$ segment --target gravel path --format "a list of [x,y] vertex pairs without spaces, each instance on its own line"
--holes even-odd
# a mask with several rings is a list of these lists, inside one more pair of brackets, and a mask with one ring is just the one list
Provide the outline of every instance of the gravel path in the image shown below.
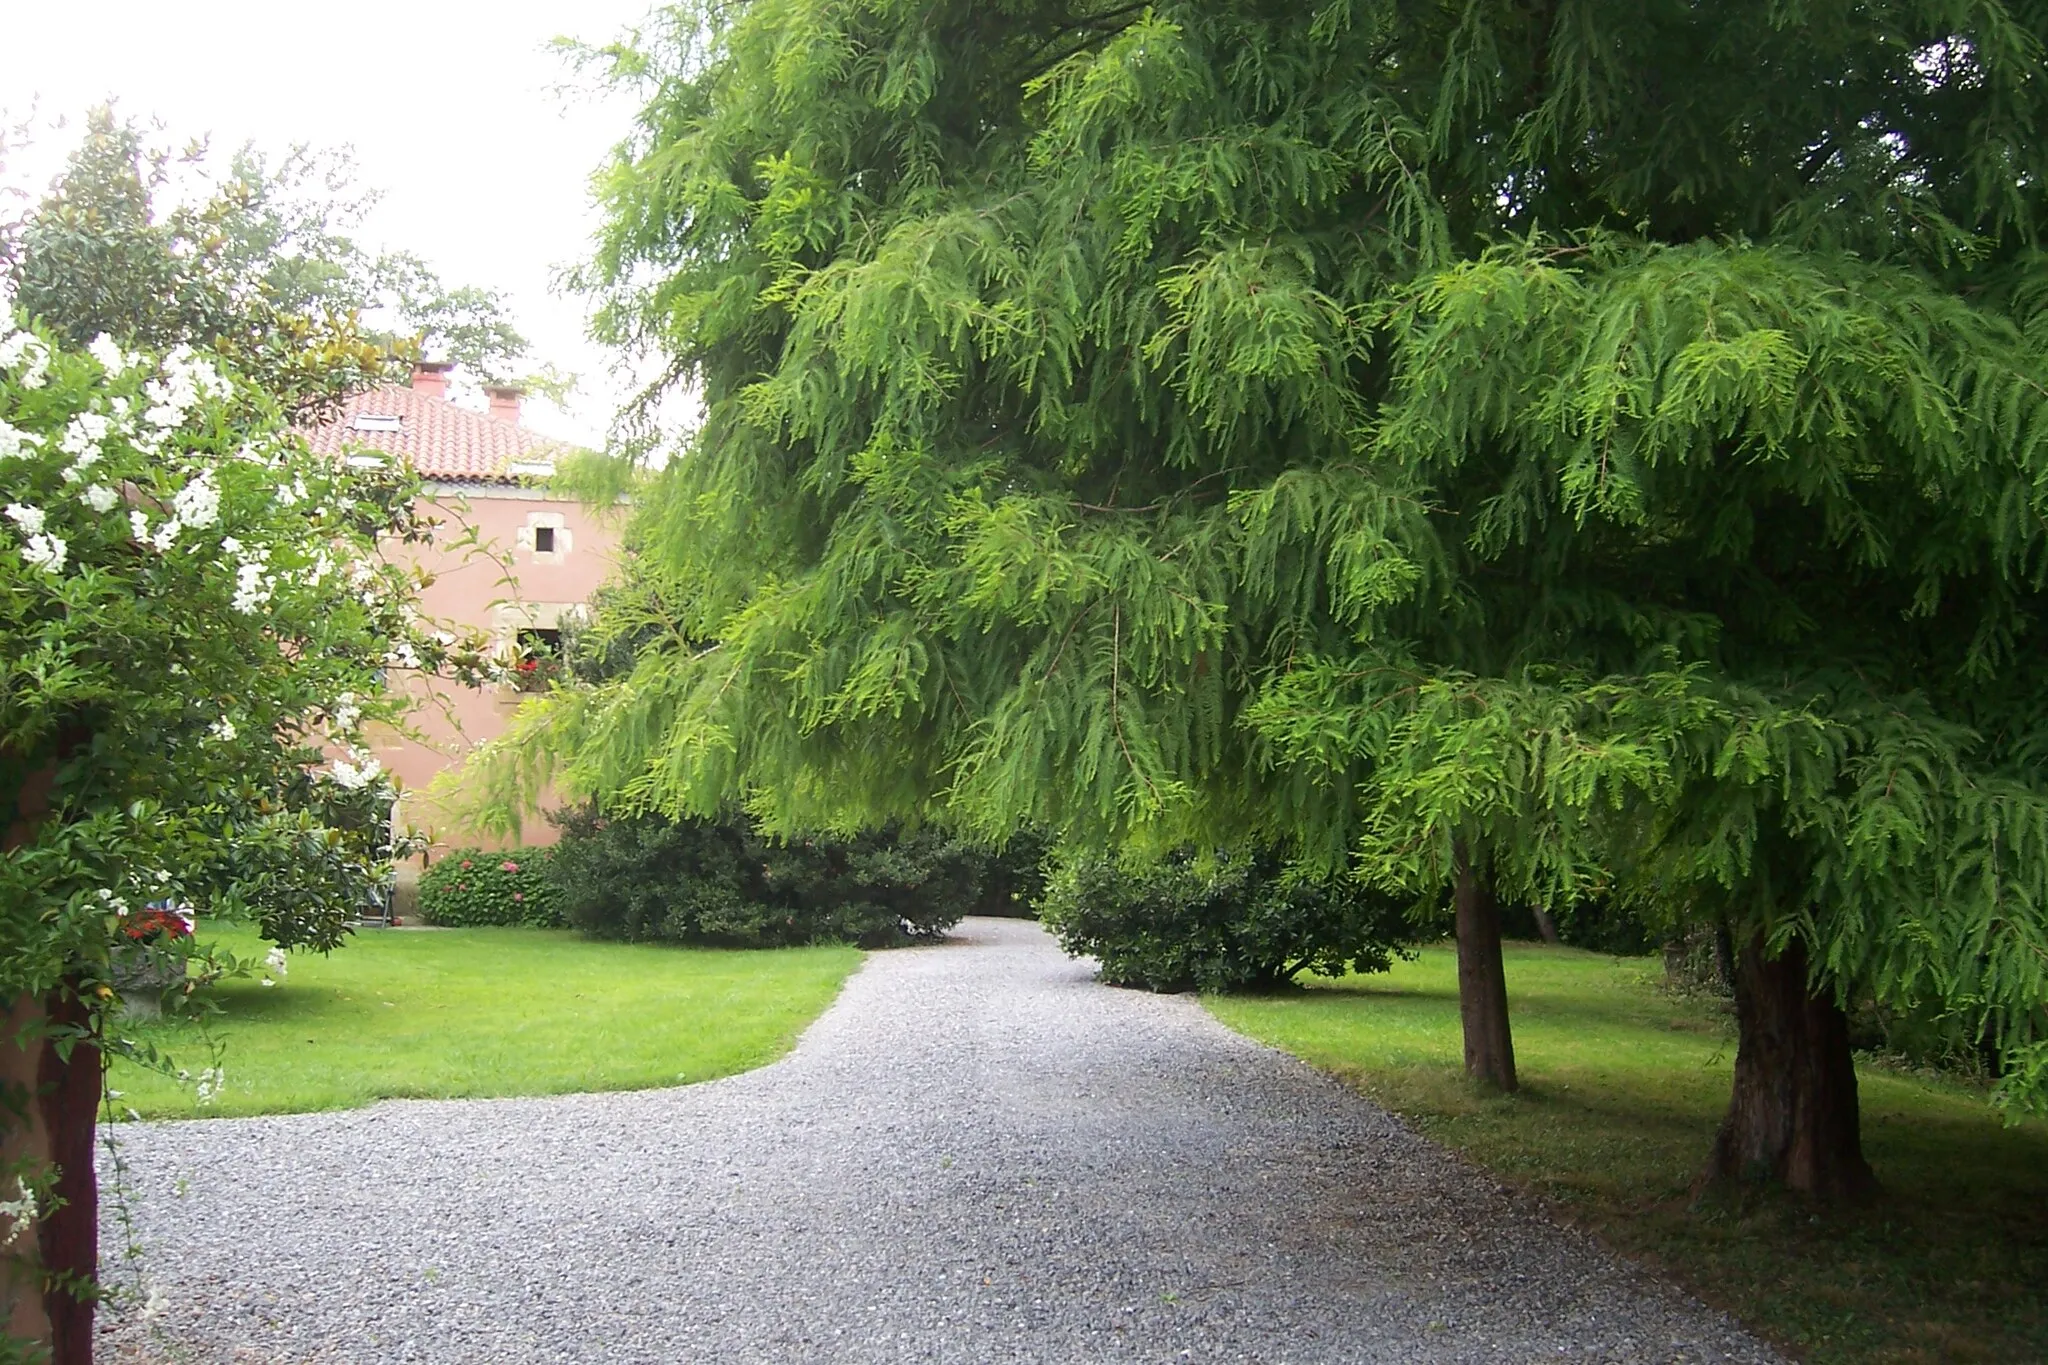
[[[943,946],[873,955],[786,1060],[742,1076],[673,1090],[532,1100],[393,1102],[347,1113],[123,1127],[147,1269],[170,1303],[149,1330],[169,1360],[289,1362],[1073,1362],[1774,1362],[1778,1358],[1723,1318],[1529,1211],[1338,1083],[1220,1027],[1191,999],[1109,990],[1029,923],[971,919]],[[138,1321],[109,1312],[109,1357],[149,1339]]]

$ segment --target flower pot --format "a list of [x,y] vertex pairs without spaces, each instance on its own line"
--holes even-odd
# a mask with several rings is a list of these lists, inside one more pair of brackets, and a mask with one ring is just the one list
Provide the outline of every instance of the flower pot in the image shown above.
[[182,985],[187,975],[187,964],[184,955],[169,948],[137,943],[115,945],[110,951],[110,976],[127,1012],[132,1015],[153,1016],[161,1014],[163,993]]

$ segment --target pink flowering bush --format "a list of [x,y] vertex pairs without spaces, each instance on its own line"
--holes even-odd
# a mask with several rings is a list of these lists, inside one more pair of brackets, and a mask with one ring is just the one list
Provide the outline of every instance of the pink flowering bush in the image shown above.
[[421,913],[429,923],[448,927],[515,926],[550,928],[564,926],[559,895],[546,875],[553,851],[546,848],[519,848],[508,853],[460,850],[441,855],[422,875],[419,888]]

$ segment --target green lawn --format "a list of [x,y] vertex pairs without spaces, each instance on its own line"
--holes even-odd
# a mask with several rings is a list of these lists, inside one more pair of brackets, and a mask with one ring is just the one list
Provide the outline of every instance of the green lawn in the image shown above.
[[[131,1107],[145,1117],[248,1115],[345,1108],[393,1097],[491,1097],[642,1088],[727,1076],[775,1060],[834,997],[862,954],[844,946],[733,952],[587,942],[568,932],[515,929],[364,930],[328,958],[294,952],[285,984],[267,989],[255,981],[229,981],[216,988],[225,1013],[210,1024],[227,1082],[218,1100],[201,1108],[192,1088],[125,1062],[116,1062],[109,1078],[117,1110]],[[193,1074],[212,1064],[207,1043],[193,1024],[129,1023],[121,1031],[158,1047]],[[263,946],[253,934],[226,930],[215,940],[238,956],[262,957]]]
[[1727,1099],[1735,1043],[1727,1018],[1713,1002],[1666,994],[1657,963],[1519,943],[1507,951],[1521,1096],[1484,1096],[1461,1077],[1454,954],[1440,946],[1382,976],[1311,982],[1306,989],[1266,998],[1212,998],[1210,1008],[1224,1023],[1335,1072],[1475,1162],[1543,1196],[1622,1250],[1661,1267],[1811,1363],[2048,1361],[2048,1124],[2009,1128],[1967,1089],[1865,1067],[1861,1074],[1865,1147],[1887,1193],[1868,1209],[1824,1214],[1793,1200],[1755,1198],[1694,1208],[1689,1192]]

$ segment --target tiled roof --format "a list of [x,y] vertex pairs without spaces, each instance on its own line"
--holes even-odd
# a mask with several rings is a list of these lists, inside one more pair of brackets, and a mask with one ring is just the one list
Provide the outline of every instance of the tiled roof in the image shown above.
[[[336,418],[302,432],[314,452],[339,456],[354,447],[380,451],[404,458],[423,477],[463,481],[512,482],[534,470],[514,469],[514,465],[548,465],[568,447],[513,423],[401,385],[388,385],[349,398]],[[367,429],[375,424],[357,419],[397,417],[397,429]]]

